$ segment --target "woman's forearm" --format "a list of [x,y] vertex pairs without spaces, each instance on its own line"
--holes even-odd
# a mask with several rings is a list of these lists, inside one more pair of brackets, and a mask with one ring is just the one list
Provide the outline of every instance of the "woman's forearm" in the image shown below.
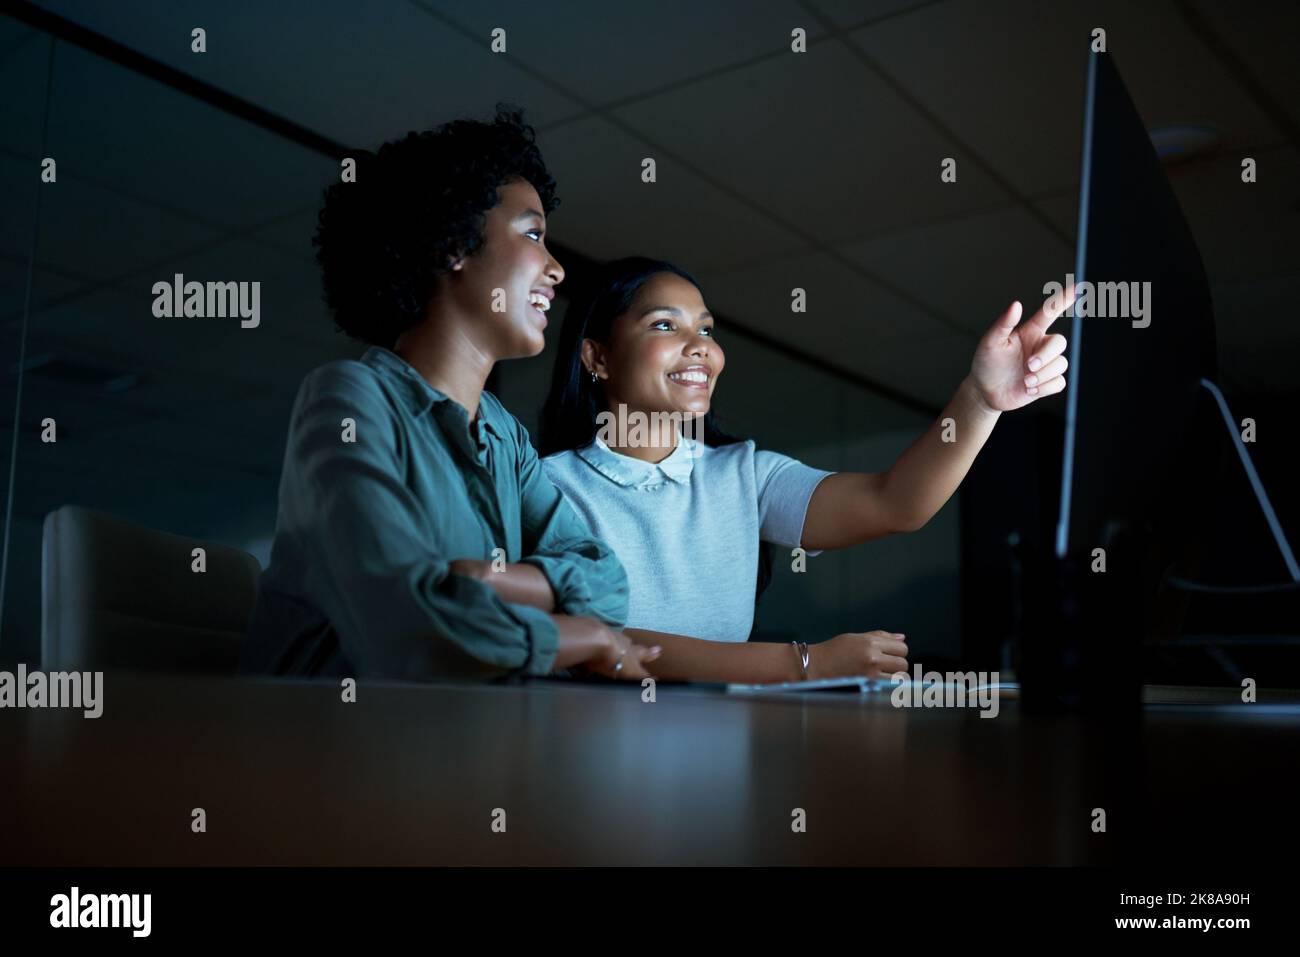
[[800,680],[803,676],[798,654],[790,643],[758,642],[723,642],[629,628],[623,633],[637,644],[661,646],[661,656],[646,668],[655,676],[665,680],[677,680],[748,683],[774,683]]
[[889,470],[883,484],[882,496],[894,513],[902,517],[904,525],[921,526],[941,509],[957,490],[989,437],[1000,415],[982,400],[969,376],[961,385],[943,412],[924,435],[906,450]]
[[954,494],[990,435],[1000,415],[985,404],[968,377],[931,428],[907,448],[888,471],[880,473],[833,473],[819,483],[808,505],[801,544],[806,549],[837,549],[865,543],[888,535],[916,530],[925,525]]
[[551,618],[556,626],[558,637],[557,653],[554,665],[556,669],[571,667],[589,661],[607,647],[610,641],[607,629],[593,619],[553,614]]
[[491,586],[501,599],[509,603],[528,605],[549,613],[555,611],[555,597],[553,589],[544,574],[536,566],[525,563],[505,563],[499,571],[493,571],[491,562],[471,559],[457,559],[450,564],[452,573],[475,579]]

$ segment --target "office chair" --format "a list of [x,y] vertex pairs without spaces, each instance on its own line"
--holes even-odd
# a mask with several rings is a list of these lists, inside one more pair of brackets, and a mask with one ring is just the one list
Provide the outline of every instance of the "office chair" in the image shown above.
[[[109,670],[181,672],[195,674],[236,674],[241,643],[251,614],[260,564],[254,556],[235,548],[146,528],[85,507],[66,505],[46,515],[43,526],[41,651],[44,670]],[[193,571],[193,548],[206,550],[206,572]]]

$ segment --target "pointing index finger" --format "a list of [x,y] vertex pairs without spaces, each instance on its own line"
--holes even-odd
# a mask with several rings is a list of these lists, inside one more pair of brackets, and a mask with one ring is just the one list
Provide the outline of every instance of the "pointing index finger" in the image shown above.
[[1072,285],[1067,287],[1059,294],[1049,298],[1032,320],[1040,331],[1044,331],[1061,315],[1066,311],[1075,300],[1076,294],[1076,288]]

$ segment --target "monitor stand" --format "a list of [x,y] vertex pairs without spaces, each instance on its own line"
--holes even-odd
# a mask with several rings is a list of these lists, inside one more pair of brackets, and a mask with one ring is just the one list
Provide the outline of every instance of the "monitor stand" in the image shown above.
[[[1145,645],[1177,645],[1186,593],[1248,594],[1300,590],[1300,568],[1220,388],[1204,377],[1199,381],[1217,406],[1291,579],[1282,583],[1254,585],[1213,585],[1187,580],[1171,573],[1173,556],[1156,548],[1158,544],[1141,522],[1108,524],[1100,535],[1108,567],[1103,575],[1090,568],[1090,554],[1074,553],[1040,562],[1026,561],[1021,569],[1020,594],[1024,605],[1016,671],[1020,679],[1023,707],[1030,712],[1080,712],[1126,723],[1141,705]],[[1151,602],[1151,592],[1164,586],[1175,590]]]

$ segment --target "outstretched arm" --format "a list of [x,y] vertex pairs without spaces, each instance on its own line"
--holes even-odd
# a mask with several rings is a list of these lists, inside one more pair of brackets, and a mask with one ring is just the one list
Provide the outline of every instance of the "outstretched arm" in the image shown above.
[[1064,389],[1066,337],[1046,331],[1073,301],[1073,289],[1068,289],[1021,324],[1022,305],[1015,301],[979,342],[969,373],[935,423],[901,455],[888,471],[880,473],[837,473],[820,482],[808,506],[801,545],[809,549],[834,549],[858,544],[891,534],[919,529],[937,513],[959,487],[1002,412],[1015,410]]

